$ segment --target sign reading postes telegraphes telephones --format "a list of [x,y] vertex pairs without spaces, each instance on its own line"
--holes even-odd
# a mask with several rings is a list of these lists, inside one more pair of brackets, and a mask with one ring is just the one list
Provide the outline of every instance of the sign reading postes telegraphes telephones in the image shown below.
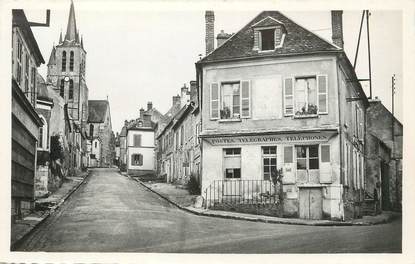
[[214,136],[210,137],[206,136],[203,138],[212,145],[237,145],[265,143],[272,144],[281,144],[304,143],[312,143],[327,142],[331,137],[337,133],[336,131],[323,131],[325,132],[307,133],[285,134],[265,135],[257,134],[259,135],[235,136],[224,136],[220,137]]

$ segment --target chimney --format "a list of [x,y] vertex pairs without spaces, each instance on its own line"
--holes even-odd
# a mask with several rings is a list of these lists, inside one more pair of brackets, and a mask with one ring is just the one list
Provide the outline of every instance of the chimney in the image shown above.
[[151,121],[151,115],[149,114],[144,114],[143,117],[143,123],[144,121],[147,122]]
[[198,104],[198,96],[197,85],[196,81],[190,81],[190,101],[193,101],[197,106]]
[[143,119],[143,118],[145,110],[142,108],[138,111],[140,112],[140,117],[139,117],[142,121]]
[[128,124],[128,120],[125,120],[124,122],[124,126],[127,126]]
[[172,102],[173,106],[177,104],[180,104],[180,95],[177,95],[172,97],[173,101]]
[[187,88],[185,83],[184,85],[181,89],[181,99],[180,104],[181,104],[180,106],[182,107],[187,104],[188,100],[189,102],[189,97],[188,86]]
[[152,109],[152,105],[153,106],[151,101],[150,100],[147,104],[147,111],[153,110]]
[[213,51],[214,49],[214,20],[215,20],[213,11],[205,11],[205,27],[206,33],[205,37],[206,53],[207,54]]
[[331,12],[332,32],[332,40],[334,44],[343,49],[343,43],[344,45],[343,36],[342,15],[343,11],[341,10],[332,10]]
[[232,36],[232,34],[225,33],[224,30],[220,30],[222,31],[217,35],[216,40],[217,38],[217,48],[221,46],[224,42]]

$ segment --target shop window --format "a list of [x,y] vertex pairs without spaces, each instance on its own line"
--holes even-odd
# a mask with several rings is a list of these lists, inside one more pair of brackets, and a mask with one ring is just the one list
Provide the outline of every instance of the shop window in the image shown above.
[[277,168],[276,148],[277,147],[273,146],[271,147],[262,147],[263,163],[263,179],[266,180],[271,180],[271,176],[276,174]]
[[228,149],[224,149],[224,166],[225,172],[224,170],[225,175],[225,179],[240,179],[241,177],[241,149],[239,148],[230,148]]
[[267,29],[263,30],[260,30],[261,39],[260,44],[261,42],[261,49],[262,51],[273,50],[275,49],[275,29]]
[[241,82],[229,83],[223,83],[220,87],[218,83],[212,83],[211,86],[210,100],[211,119],[224,119],[222,120],[230,119],[249,118],[250,116],[251,93],[250,89],[250,81],[239,81]]
[[143,164],[143,156],[140,154],[133,154],[131,158],[131,165],[136,166],[142,166]]
[[318,149],[318,145],[311,145],[309,146],[296,146],[297,160],[297,170],[308,170],[319,169],[319,160]]

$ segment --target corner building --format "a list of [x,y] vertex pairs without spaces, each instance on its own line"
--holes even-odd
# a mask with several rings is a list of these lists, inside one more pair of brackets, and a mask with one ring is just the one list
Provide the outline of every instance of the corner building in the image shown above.
[[198,84],[201,96],[202,130],[200,137],[202,141],[202,194],[208,204],[221,202],[231,197],[244,201],[268,195],[266,190],[272,190],[271,175],[282,168],[283,178],[283,216],[311,219],[334,219],[341,220],[359,216],[359,209],[364,197],[364,122],[367,99],[359,83],[354,71],[342,48],[341,11],[332,11],[333,33],[333,44],[324,40],[296,23],[278,11],[264,11],[220,46],[196,63]]

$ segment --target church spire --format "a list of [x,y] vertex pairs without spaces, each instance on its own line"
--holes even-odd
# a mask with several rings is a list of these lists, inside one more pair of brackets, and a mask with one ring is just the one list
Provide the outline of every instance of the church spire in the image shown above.
[[59,40],[59,44],[63,43],[62,42],[62,32],[61,30]]
[[83,35],[81,35],[81,43],[80,43],[82,48],[84,48],[83,45]]
[[73,0],[71,0],[71,4],[70,9],[68,21],[66,34],[65,37],[65,41],[75,41],[77,38],[77,32],[75,14]]

